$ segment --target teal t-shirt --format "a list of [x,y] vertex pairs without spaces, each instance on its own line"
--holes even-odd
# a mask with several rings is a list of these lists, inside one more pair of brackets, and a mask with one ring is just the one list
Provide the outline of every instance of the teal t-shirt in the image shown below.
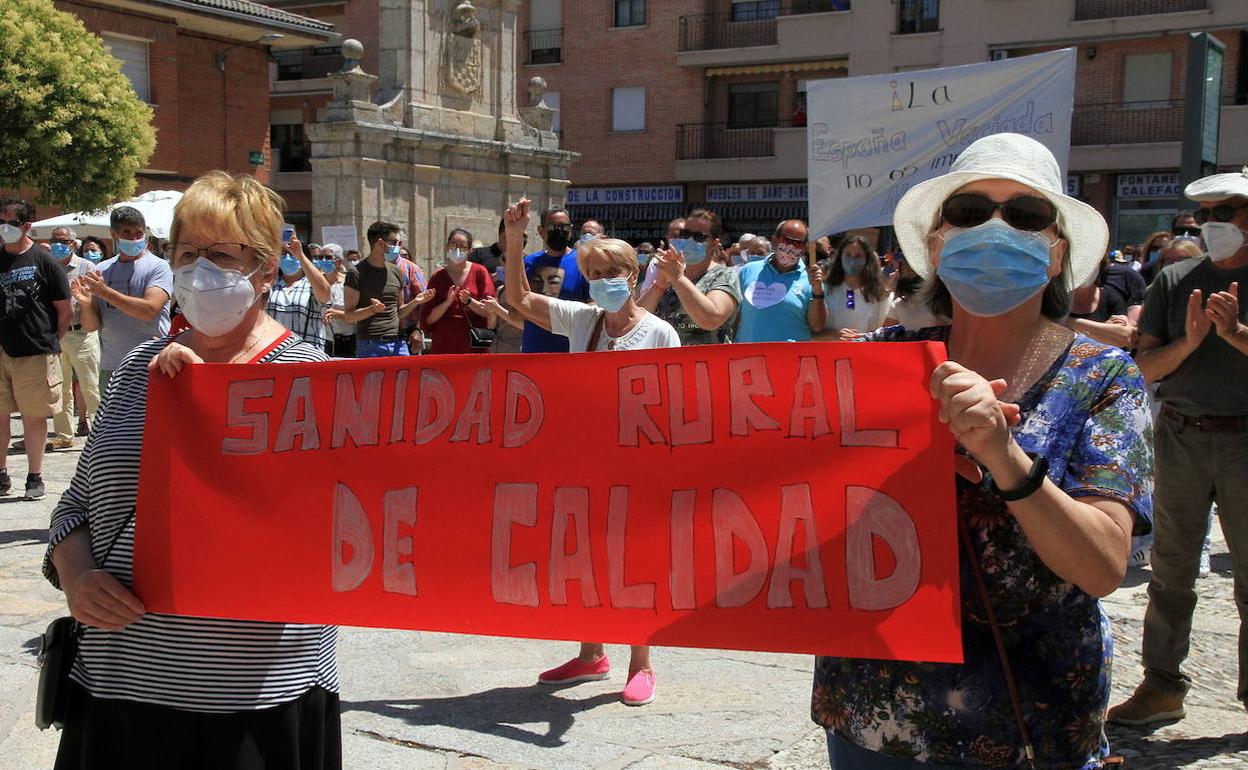
[[781,273],[776,270],[771,259],[750,262],[741,266],[738,274],[742,298],[740,304],[740,323],[735,341],[739,343],[785,341],[807,341],[812,338],[807,318],[807,310],[813,295],[805,265],[799,261],[796,269]]

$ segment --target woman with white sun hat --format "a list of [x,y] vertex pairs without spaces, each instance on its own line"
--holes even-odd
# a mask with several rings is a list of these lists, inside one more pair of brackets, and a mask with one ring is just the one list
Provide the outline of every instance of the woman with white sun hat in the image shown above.
[[1071,290],[1095,275],[1107,243],[1106,223],[1095,209],[1064,194],[1060,167],[1049,150],[1034,140],[1014,133],[981,138],[964,151],[946,175],[918,184],[901,198],[893,219],[898,239],[913,269],[927,281],[932,313],[953,318],[951,326],[920,330],[890,327],[869,336],[874,341],[943,340],[951,359],[937,368],[929,383],[941,415],[958,442],[958,494],[964,663],[959,665],[819,658],[816,667],[812,714],[827,730],[833,768],[1031,767],[1091,768],[1109,754],[1103,723],[1108,696],[1113,637],[1098,599],[1116,589],[1125,574],[1131,535],[1151,528],[1150,418],[1141,374],[1127,354],[1074,333],[1059,324],[1069,310]]

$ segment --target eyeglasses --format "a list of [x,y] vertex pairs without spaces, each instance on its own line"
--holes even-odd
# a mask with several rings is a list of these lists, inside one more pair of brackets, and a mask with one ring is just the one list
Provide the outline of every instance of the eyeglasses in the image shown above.
[[943,220],[956,227],[968,228],[980,225],[992,218],[996,211],[1000,210],[1006,223],[1019,230],[1030,231],[1040,231],[1056,223],[1057,208],[1046,198],[1030,195],[1022,195],[1000,203],[980,193],[962,193],[950,197],[942,204],[941,213]]
[[[242,243],[224,242],[219,242],[203,248],[191,243],[178,243],[172,244],[170,253],[173,260],[180,260],[193,261],[199,258],[204,257],[215,263],[238,264],[244,261],[248,250],[255,251],[254,247]],[[222,247],[233,247],[238,249],[241,253],[233,253],[226,251],[222,251]]]
[[72,239],[64,238],[54,239],[50,239],[49,243],[56,244],[65,245],[73,243]]
[[788,236],[781,236],[778,240],[781,242],[797,248],[804,248],[806,244],[806,240]]
[[692,231],[687,229],[681,229],[679,235],[680,239],[692,240],[699,243],[703,243],[710,237],[709,233]]
[[1203,208],[1197,209],[1194,213],[1194,217],[1198,224],[1202,225],[1210,221],[1214,221],[1224,223],[1231,222],[1240,210],[1248,207],[1248,205],[1234,206],[1227,204],[1221,204],[1208,208]]

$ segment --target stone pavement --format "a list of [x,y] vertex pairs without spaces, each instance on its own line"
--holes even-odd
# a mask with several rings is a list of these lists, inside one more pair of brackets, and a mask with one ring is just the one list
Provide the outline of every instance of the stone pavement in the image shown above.
[[[342,686],[344,766],[372,770],[539,768],[617,770],[787,770],[828,767],[822,733],[808,719],[811,667],[810,657],[706,650],[658,649],[653,656],[660,682],[655,703],[632,709],[618,702],[628,649],[609,647],[618,670],[610,680],[561,689],[536,687],[536,672],[563,661],[575,648],[569,643],[343,628],[339,653]],[[40,502],[0,499],[0,770],[49,768],[55,754],[57,733],[36,731],[33,722],[36,639],[50,620],[64,611],[62,599],[39,575],[50,511],[69,480],[78,452],[50,454],[45,468],[49,499]],[[1110,735],[1112,748],[1128,757],[1128,768],[1248,768],[1247,716],[1235,700],[1237,622],[1225,544],[1215,528],[1214,575],[1198,584],[1201,598],[1189,668],[1195,680],[1185,720],[1147,734],[1114,728]],[[1146,601],[1147,570],[1135,570],[1107,605],[1115,622],[1118,662],[1114,700],[1127,695],[1139,681],[1140,628]],[[16,483],[24,479],[24,457],[12,456],[9,464]]]

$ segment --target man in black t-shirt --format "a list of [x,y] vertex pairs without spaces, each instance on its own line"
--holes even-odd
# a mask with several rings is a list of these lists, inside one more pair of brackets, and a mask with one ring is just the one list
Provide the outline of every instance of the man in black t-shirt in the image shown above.
[[[48,250],[34,243],[28,235],[35,214],[33,206],[21,198],[0,197],[0,329],[0,410],[7,413],[19,412],[23,423],[28,469],[25,490],[27,499],[36,500],[45,497],[41,471],[49,418],[61,411],[60,340],[67,331],[72,320],[72,302],[66,273]],[[6,468],[6,451],[0,458],[0,494],[9,494],[12,484]],[[0,446],[9,446],[9,420],[0,420]]]

